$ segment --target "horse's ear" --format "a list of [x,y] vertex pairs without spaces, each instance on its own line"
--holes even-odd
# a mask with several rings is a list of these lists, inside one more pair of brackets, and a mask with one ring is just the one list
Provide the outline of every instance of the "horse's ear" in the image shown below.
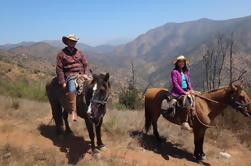
[[93,70],[91,69],[89,69],[89,71],[92,75],[93,74]]
[[92,75],[93,79],[97,79],[98,77],[98,75],[93,73]]
[[244,84],[244,81],[242,80],[237,80],[239,81],[235,81],[231,83],[230,82],[230,86],[232,89],[243,88]]
[[110,76],[109,77],[109,73],[106,73],[104,80],[105,81],[107,82],[108,81]]
[[234,83],[230,83],[230,85],[228,86],[230,86],[232,91],[236,91],[237,89],[237,88]]
[[245,84],[244,81],[245,80],[240,80],[240,83],[239,84],[242,89],[243,89]]

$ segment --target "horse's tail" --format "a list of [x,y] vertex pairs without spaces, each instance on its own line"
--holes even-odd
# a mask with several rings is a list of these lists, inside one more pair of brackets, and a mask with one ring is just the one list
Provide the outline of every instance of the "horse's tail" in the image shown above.
[[150,128],[152,119],[151,116],[150,107],[149,102],[147,98],[145,98],[145,131],[147,134]]

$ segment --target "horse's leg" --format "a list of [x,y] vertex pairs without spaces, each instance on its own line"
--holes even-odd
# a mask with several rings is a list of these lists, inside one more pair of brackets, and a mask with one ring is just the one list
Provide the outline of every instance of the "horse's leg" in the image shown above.
[[59,103],[50,101],[51,105],[53,118],[55,122],[56,126],[56,135],[62,135],[63,133],[63,126],[62,113],[62,109],[60,104]]
[[199,127],[195,127],[194,130],[194,144],[195,146],[194,155],[197,160],[201,160],[205,159],[205,153],[203,151],[204,136],[205,134],[206,128],[205,128],[201,126]]
[[96,126],[96,130],[97,144],[99,149],[104,147],[105,146],[102,141],[101,134],[101,128],[103,120],[103,118],[99,121],[101,122],[97,125],[99,126]]
[[63,112],[63,117],[65,124],[65,134],[68,135],[72,134],[73,133],[71,129],[70,128],[68,121],[68,112],[65,108]]
[[161,139],[159,135],[159,133],[157,127],[157,122],[160,115],[160,113],[156,113],[154,117],[153,118],[152,123],[153,129],[153,133],[160,142],[161,140]]
[[91,148],[93,153],[96,153],[95,144],[94,139],[95,137],[93,128],[94,128],[93,124],[89,118],[86,118],[85,121],[87,129],[88,129],[89,137],[91,141]]

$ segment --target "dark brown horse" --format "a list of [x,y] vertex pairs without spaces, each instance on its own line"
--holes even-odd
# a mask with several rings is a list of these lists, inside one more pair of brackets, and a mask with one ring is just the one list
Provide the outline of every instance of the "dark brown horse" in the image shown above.
[[[91,141],[91,147],[93,152],[97,152],[94,140],[95,136],[93,128],[95,128],[96,135],[98,148],[104,147],[101,137],[101,127],[104,116],[106,112],[106,104],[110,91],[109,73],[105,74],[93,75],[93,79],[84,90],[84,94],[77,95],[77,112],[78,116],[85,119],[85,121]],[[63,129],[63,119],[65,124],[65,134],[72,134],[72,130],[70,128],[68,121],[68,110],[69,108],[67,100],[64,89],[59,86],[57,78],[53,78],[51,82],[47,83],[46,88],[46,92],[50,102],[52,111],[53,118],[55,122],[56,126],[56,135],[60,135],[64,134]]]
[[[244,90],[238,85],[231,84],[231,85],[227,87],[214,90],[207,92],[195,97],[195,110],[196,114],[195,118],[192,118],[193,129],[194,137],[194,143],[195,147],[194,154],[195,158],[202,161],[205,157],[203,150],[203,144],[205,132],[207,128],[211,126],[212,122],[215,118],[218,115],[228,106],[232,107],[246,116],[251,116],[251,106],[250,99]],[[167,89],[159,88],[152,88],[147,91],[145,95],[145,128],[146,134],[152,124],[153,128],[153,133],[160,141],[160,138],[157,127],[157,121],[159,117],[162,113],[161,108],[160,109],[162,100],[166,98],[169,93]],[[165,116],[165,118],[173,123],[177,124],[181,124],[185,118],[181,110],[177,110],[174,117],[169,117]]]

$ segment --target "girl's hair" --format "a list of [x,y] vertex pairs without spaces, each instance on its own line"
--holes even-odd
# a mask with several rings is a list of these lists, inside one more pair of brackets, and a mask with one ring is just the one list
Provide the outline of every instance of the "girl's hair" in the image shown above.
[[[188,68],[186,64],[186,62],[184,66],[181,70],[183,71],[181,72],[188,72]],[[180,69],[178,65],[178,60],[175,64],[175,68],[173,69],[180,71]]]

